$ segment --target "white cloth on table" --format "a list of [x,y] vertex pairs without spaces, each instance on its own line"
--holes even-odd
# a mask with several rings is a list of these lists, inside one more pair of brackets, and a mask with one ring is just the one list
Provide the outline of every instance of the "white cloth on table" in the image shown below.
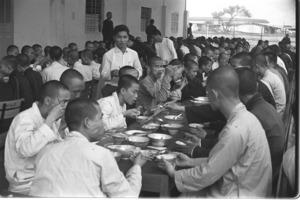
[[127,47],[123,55],[123,52],[117,47],[115,47],[110,50],[104,54],[102,64],[102,75],[105,81],[105,84],[109,84],[117,87],[119,78],[117,77],[111,77],[111,71],[115,70],[116,69],[118,70],[124,66],[128,65],[134,67],[139,73],[139,79],[142,75],[143,71],[137,52]]
[[5,147],[5,165],[6,177],[9,182],[9,191],[25,194],[28,194],[35,172],[34,164],[36,156],[46,145],[52,142],[57,141],[61,141],[61,138],[58,132],[58,128],[60,124],[60,121],[53,124],[51,128],[43,122],[46,120],[41,116],[37,103],[33,103],[32,107],[22,112],[15,117],[9,129],[6,140]]
[[50,146],[49,148],[45,148],[37,157],[36,162],[36,174],[30,191],[30,195],[42,197],[138,197],[141,189],[141,167],[135,164],[127,173],[126,178],[119,169],[114,157],[112,155],[109,150],[97,145],[90,143],[87,138],[80,133],[73,130],[65,139],[64,141]]
[[103,118],[105,130],[116,129],[122,128],[126,128],[127,127],[126,120],[123,114],[122,113],[126,111],[126,104],[125,104],[122,106],[121,106],[119,101],[117,92],[114,92],[112,95],[98,100],[98,103],[100,107],[103,114]]
[[278,76],[272,72],[268,69],[265,73],[262,79],[263,80],[268,83],[269,83],[270,86],[273,94],[276,106],[276,109],[280,116],[282,117],[284,113],[286,104],[286,94],[285,90],[284,85]]
[[218,142],[210,152],[208,158],[198,158],[194,160],[196,167],[189,169],[180,170],[175,172],[175,182],[178,189],[185,197],[200,197],[198,196],[218,198],[222,197],[243,198],[266,197],[271,196],[272,184],[272,168],[269,148],[265,132],[257,118],[254,115],[247,111],[244,105],[240,103],[232,110],[225,126],[219,135]]
[[42,78],[44,83],[53,80],[57,80],[59,81],[62,74],[65,70],[69,69],[68,67],[64,66],[59,63],[55,61],[50,65],[50,66],[46,68],[41,72]]
[[176,59],[177,59],[177,55],[176,51],[174,47],[173,41],[167,38],[163,38],[162,42],[159,42],[155,43],[155,47],[157,56],[158,56],[163,60],[167,61],[169,63],[171,60]]
[[76,70],[81,73],[84,78],[84,80],[85,82],[90,81],[93,79],[93,73],[91,67],[87,65],[83,65],[81,62],[77,61],[78,62],[75,62],[73,69]]

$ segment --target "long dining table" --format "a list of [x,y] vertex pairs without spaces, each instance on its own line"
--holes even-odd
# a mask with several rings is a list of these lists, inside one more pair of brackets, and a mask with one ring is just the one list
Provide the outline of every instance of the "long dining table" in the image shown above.
[[[149,161],[143,166],[142,171],[142,187],[141,191],[152,192],[160,193],[159,194],[160,197],[170,197],[170,192],[175,185],[174,179],[170,178],[167,173],[158,167],[157,161],[153,160],[154,161]],[[184,113],[179,111],[164,110],[147,123],[153,122],[163,124],[168,122],[164,122],[164,116],[169,115],[177,115],[182,113],[184,117],[183,124],[184,125],[177,134],[173,136],[167,147],[167,149],[171,152],[173,151],[176,145],[175,142],[179,140],[184,140],[185,137],[184,132],[189,132],[188,123]],[[131,160],[125,160],[121,159],[118,163],[119,168],[124,174],[131,168],[133,164]],[[105,146],[110,145],[108,144],[113,144],[113,140],[112,135],[114,134],[108,134],[104,139],[98,142],[98,145]],[[127,130],[142,130],[142,124],[136,122],[127,127]],[[159,133],[170,134],[166,131],[164,131],[160,128],[155,131],[155,133]],[[129,144],[126,140],[123,144]],[[148,144],[150,146],[150,140]]]

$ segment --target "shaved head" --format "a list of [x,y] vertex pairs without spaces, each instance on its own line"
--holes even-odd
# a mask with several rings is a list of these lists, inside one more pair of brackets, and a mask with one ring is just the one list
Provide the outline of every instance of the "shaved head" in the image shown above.
[[230,64],[233,68],[246,67],[250,68],[252,64],[252,59],[250,55],[248,53],[244,52],[242,52],[235,54],[231,59]]
[[61,82],[68,87],[69,90],[71,95],[71,99],[73,99],[79,97],[84,88],[85,84],[83,76],[77,71],[73,69],[69,69],[65,71],[64,72],[60,78],[60,82]]
[[261,67],[267,68],[267,62],[266,58],[263,54],[259,54],[255,56],[254,59],[255,64],[259,65]]
[[213,71],[209,76],[207,80],[207,88],[208,86],[211,90],[213,89],[220,92],[221,93],[226,97],[240,98],[239,97],[239,78],[237,74],[234,69],[227,67],[222,67]]
[[151,57],[149,61],[149,65],[151,66],[155,64],[155,62],[159,62],[163,60],[159,57],[157,56],[153,56],[155,57]]

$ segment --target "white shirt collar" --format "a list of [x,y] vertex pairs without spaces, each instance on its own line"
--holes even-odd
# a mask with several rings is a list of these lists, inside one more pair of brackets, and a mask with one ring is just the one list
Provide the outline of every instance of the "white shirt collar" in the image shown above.
[[[116,46],[114,47],[115,53],[123,52]],[[128,49],[127,46],[124,53],[128,52]]]
[[67,136],[67,138],[73,138],[78,139],[89,142],[89,140],[83,135],[79,132],[77,131],[71,131]]

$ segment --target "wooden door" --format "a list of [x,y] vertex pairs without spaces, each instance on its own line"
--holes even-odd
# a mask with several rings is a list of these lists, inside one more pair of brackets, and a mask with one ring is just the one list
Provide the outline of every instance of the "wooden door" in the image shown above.
[[0,58],[1,58],[7,54],[6,51],[7,47],[12,44],[13,44],[13,0],[0,0]]

